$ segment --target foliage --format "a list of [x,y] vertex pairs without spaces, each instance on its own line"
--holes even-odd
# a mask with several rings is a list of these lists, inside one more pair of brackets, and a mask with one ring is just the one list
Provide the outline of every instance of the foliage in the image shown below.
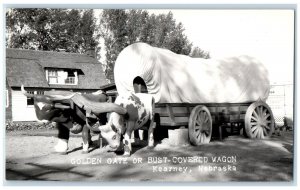
[[193,48],[193,49],[190,55],[190,56],[194,58],[200,58],[209,59],[210,57],[210,56],[209,52],[207,52],[198,47],[197,47]]
[[127,36],[126,24],[127,16],[124,10],[108,9],[103,11],[102,17],[100,21],[100,29],[101,35],[104,39],[104,44],[106,52],[105,57],[106,55],[106,71],[105,71],[107,78],[111,81],[113,81],[113,71],[114,63],[120,51],[126,47],[127,45]]
[[93,10],[80,10],[74,9],[70,10],[64,9],[11,9],[6,12],[6,21],[7,39],[6,46],[9,48],[16,48],[29,49],[53,51],[58,51],[62,48],[68,52],[83,53],[87,50],[96,48],[98,43],[98,38],[95,34],[96,30],[95,19],[93,15]]
[[101,16],[100,27],[100,33],[103,38],[106,52],[106,75],[109,80],[113,81],[113,73],[114,63],[120,51],[127,46],[136,42],[144,42],[156,47],[165,48],[179,54],[189,55],[191,50],[192,45],[184,33],[184,28],[182,23],[176,24],[176,21],[173,17],[172,11],[167,14],[153,15],[155,14],[150,15],[146,10],[132,10],[110,9],[108,10],[104,10]]

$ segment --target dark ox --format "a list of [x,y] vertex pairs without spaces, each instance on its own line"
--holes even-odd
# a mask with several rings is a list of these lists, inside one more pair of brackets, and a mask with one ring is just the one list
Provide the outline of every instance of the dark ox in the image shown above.
[[60,93],[50,91],[47,95],[30,94],[26,92],[23,86],[21,87],[23,94],[34,99],[34,106],[37,118],[42,121],[55,122],[57,126],[58,130],[58,142],[55,147],[55,151],[63,154],[67,153],[69,135],[70,131],[74,133],[82,132],[83,146],[83,154],[88,152],[89,145],[91,138],[88,126],[95,124],[98,120],[102,124],[106,123],[106,112],[114,111],[124,115],[127,111],[117,105],[111,103],[107,103],[107,97],[104,93],[96,94],[84,94],[68,92]]

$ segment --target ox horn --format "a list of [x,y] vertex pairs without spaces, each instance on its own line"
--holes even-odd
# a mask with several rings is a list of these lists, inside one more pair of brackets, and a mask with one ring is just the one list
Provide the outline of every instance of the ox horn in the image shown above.
[[119,114],[123,115],[127,113],[127,110],[121,106],[113,103],[101,102],[97,102],[91,101],[79,94],[76,95],[72,97],[72,99],[75,104],[80,107],[87,111],[89,110],[93,112],[94,114],[98,114],[108,112],[115,112]]
[[65,100],[70,99],[76,94],[74,93],[72,94],[67,96],[61,95],[47,95],[47,97],[51,99],[53,101]]
[[24,95],[30,98],[33,98],[34,96],[34,94],[31,94],[29,93],[24,89],[24,85],[22,84],[21,86],[21,90]]
[[121,115],[125,115],[127,112],[127,110],[121,106],[113,103],[109,103],[105,102],[100,103],[96,102],[95,104],[93,101],[93,104],[87,106],[92,110],[93,113],[98,114],[108,112],[115,112]]

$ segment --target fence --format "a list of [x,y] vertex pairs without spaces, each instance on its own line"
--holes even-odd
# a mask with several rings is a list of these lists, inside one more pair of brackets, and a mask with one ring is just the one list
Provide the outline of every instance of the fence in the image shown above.
[[275,84],[271,85],[271,88],[269,96],[267,100],[268,105],[271,107],[274,117],[276,124],[280,126],[284,124],[284,118],[291,120],[293,119],[293,104],[294,106],[293,97],[293,84]]

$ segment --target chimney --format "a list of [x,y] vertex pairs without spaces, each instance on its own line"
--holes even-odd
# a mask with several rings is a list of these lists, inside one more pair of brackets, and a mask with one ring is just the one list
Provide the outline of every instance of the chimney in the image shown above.
[[90,57],[95,58],[96,58],[96,53],[95,49],[90,49],[86,50],[85,54]]

